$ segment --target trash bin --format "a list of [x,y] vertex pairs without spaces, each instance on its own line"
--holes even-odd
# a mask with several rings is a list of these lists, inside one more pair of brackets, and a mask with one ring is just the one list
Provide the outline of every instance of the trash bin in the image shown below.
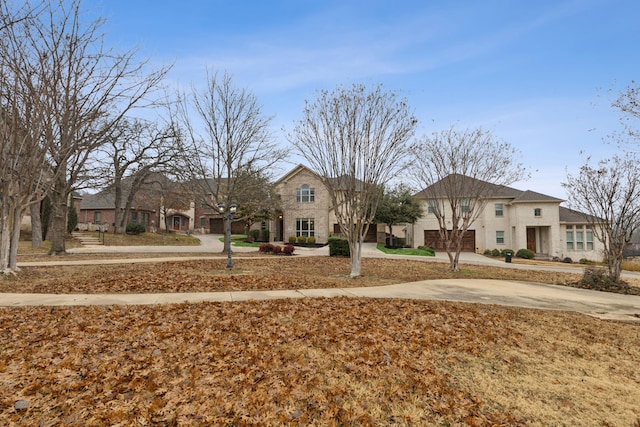
[[511,263],[512,261],[513,252],[509,251],[506,251],[505,254],[505,262],[507,263]]

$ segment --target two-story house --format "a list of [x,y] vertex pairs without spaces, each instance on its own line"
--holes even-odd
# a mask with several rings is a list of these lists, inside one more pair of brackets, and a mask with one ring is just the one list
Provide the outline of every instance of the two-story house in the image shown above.
[[[531,250],[539,256],[580,259],[602,260],[602,244],[596,240],[583,214],[560,206],[564,200],[527,190],[523,191],[509,187],[483,183],[491,187],[490,196],[483,200],[486,206],[469,228],[463,239],[463,250],[482,253],[487,249],[511,249],[516,250],[524,248]],[[444,198],[446,194],[439,194],[430,187],[418,193],[416,197],[422,200],[424,215],[412,226],[413,240],[416,245],[430,246],[437,250],[444,247],[438,232],[439,225],[432,208],[439,198]]]
[[[326,243],[330,236],[340,235],[340,230],[331,203],[330,197],[319,175],[304,165],[298,165],[282,177],[276,183],[276,191],[280,196],[282,210],[274,225],[275,231],[273,235],[275,240],[286,241],[292,236],[315,236],[317,243]],[[373,223],[369,228],[365,241],[375,242],[377,237],[377,226]]]

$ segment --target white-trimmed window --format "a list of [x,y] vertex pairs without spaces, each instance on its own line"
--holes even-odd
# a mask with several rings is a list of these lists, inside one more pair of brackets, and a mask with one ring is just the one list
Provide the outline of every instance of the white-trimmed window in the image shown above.
[[470,210],[471,203],[470,199],[464,199],[462,200],[461,201],[461,213],[468,213]]
[[495,206],[495,216],[498,217],[502,217],[504,214],[504,207],[503,203],[496,203]]
[[296,236],[304,236],[308,237],[315,236],[314,218],[296,218]]
[[436,213],[438,210],[438,205],[436,200],[428,200],[428,207],[427,211],[429,214]]
[[300,203],[309,203],[315,201],[315,189],[304,183],[301,187],[296,189],[296,201]]
[[594,249],[594,237],[591,225],[566,225],[566,246],[567,250],[585,251],[590,251]]
[[573,225],[567,225],[566,228],[566,246],[567,250],[574,250],[574,240]]
[[505,243],[504,238],[504,231],[496,231],[496,244],[503,244]]

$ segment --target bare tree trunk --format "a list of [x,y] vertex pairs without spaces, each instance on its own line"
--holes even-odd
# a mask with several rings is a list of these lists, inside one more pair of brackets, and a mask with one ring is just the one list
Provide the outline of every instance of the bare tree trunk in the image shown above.
[[354,239],[349,239],[351,266],[350,277],[352,278],[359,277],[361,273],[361,252],[362,244],[360,240],[352,241]]
[[5,273],[8,273],[9,263],[10,240],[11,230],[10,226],[12,218],[11,210],[9,208],[8,200],[3,200],[0,204],[2,210],[0,220],[0,270]]
[[10,239],[10,247],[8,265],[9,270],[14,272],[19,271],[17,264],[17,257],[19,240],[21,228],[22,219],[24,215],[24,208],[13,207],[13,228]]
[[41,207],[41,203],[35,203],[30,205],[31,228],[32,232],[31,244],[33,248],[41,247],[43,243],[43,238],[42,221],[40,209]]
[[[57,183],[55,190],[50,194],[51,206],[51,214],[50,225],[48,228],[48,237],[51,242],[51,247],[49,251],[49,255],[58,255],[66,253],[66,248],[65,244],[67,224],[67,213],[68,209],[67,202],[67,196],[64,183]],[[63,188],[57,188],[61,186]]]

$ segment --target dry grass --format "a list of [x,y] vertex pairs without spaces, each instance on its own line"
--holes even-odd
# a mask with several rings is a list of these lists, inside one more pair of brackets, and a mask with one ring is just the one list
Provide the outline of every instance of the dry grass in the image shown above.
[[[0,308],[0,374],[0,425],[526,425],[637,426],[640,421],[640,324],[601,321],[584,315],[448,302],[337,298],[141,306]],[[233,271],[226,271],[224,259],[158,263],[26,268],[20,276],[1,280],[2,292],[140,292],[263,289],[345,286],[370,286],[416,280],[453,277],[444,264],[408,260],[364,259],[362,279],[348,279],[348,260],[331,258],[273,257],[254,259],[237,257]],[[501,278],[552,283],[575,280],[580,274],[553,273],[466,265],[461,275],[471,278]],[[16,409],[17,401],[28,409]]]
[[[640,417],[640,325],[607,322],[580,315],[445,302],[336,298],[227,303],[211,303],[132,307],[0,308],[0,327],[7,332],[0,340],[0,425],[431,425],[631,426]],[[18,401],[29,406],[27,410],[15,410]]]
[[362,277],[355,279],[348,278],[350,260],[343,258],[321,257],[275,257],[252,258],[246,257],[235,257],[233,271],[226,270],[226,259],[220,257],[191,261],[175,261],[156,263],[102,265],[26,267],[18,277],[7,277],[0,281],[0,292],[47,293],[130,293],[226,291],[327,288],[366,286],[374,286],[431,279],[456,278],[501,279],[519,280],[543,283],[566,283],[579,279],[580,273],[575,274],[466,265],[459,274],[448,271],[447,264],[414,260],[362,259]]

